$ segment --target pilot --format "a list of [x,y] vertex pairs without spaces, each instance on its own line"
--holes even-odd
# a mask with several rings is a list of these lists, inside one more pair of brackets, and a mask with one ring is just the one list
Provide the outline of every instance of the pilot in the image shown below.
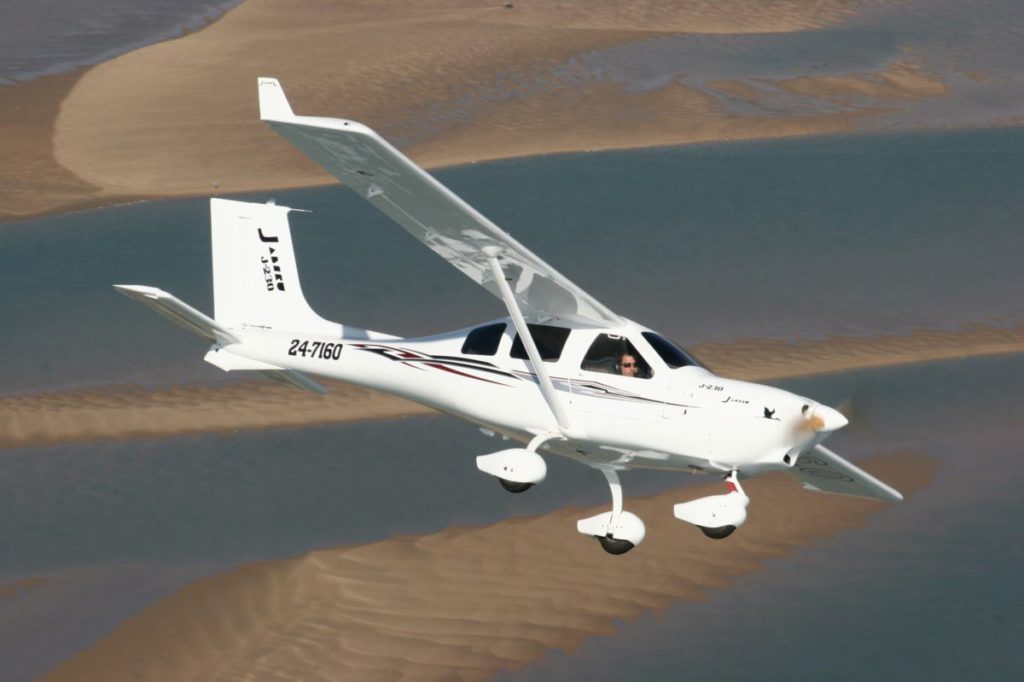
[[632,377],[636,377],[639,375],[640,367],[636,357],[628,352],[622,354],[619,364],[619,371],[622,376]]

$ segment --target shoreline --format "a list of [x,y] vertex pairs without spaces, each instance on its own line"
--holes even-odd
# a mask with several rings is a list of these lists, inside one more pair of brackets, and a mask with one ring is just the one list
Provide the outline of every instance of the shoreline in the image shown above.
[[[544,155],[865,132],[873,132],[871,121],[908,103],[947,96],[949,87],[925,66],[899,57],[881,57],[876,71],[842,71],[817,75],[781,74],[766,81],[794,105],[765,113],[729,109],[721,98],[733,98],[755,108],[763,104],[749,83],[764,81],[756,73],[692,84],[674,80],[656,87],[635,89],[617,76],[600,75],[601,54],[624,47],[643,49],[645,41],[679,35],[801,34],[840,25],[870,3],[823,2],[810,9],[798,2],[775,3],[770,13],[751,0],[732,0],[681,9],[647,2],[623,16],[612,3],[526,7],[480,7],[441,1],[441,11],[411,7],[396,0],[368,3],[355,0],[320,7],[305,16],[290,16],[281,0],[247,0],[190,34],[137,49],[68,75],[41,78],[0,89],[0,133],[16,140],[5,175],[0,170],[0,224],[142,200],[248,193],[332,184],[331,178],[268,131],[258,119],[255,104],[255,77],[270,74],[281,78],[298,112],[365,121],[422,166],[433,170],[474,163]],[[1015,126],[1019,120],[965,121],[962,128]],[[922,119],[899,132],[935,130]]]
[[[519,153],[511,150],[501,155],[427,163],[421,167],[431,173],[481,164],[568,155],[641,151],[698,147],[706,145],[737,144],[791,140],[806,140],[853,137],[880,137],[914,135],[938,135],[985,131],[1013,130],[1024,128],[1024,120],[1012,122],[963,123],[954,127],[934,128],[925,126],[883,130],[853,130],[830,132],[826,131],[774,136],[706,139],[676,143],[654,142],[637,146],[611,146],[585,149],[571,148]],[[68,216],[84,212],[109,209],[146,202],[218,197],[229,198],[251,194],[335,186],[342,186],[334,177],[320,180],[286,186],[253,187],[231,192],[184,192],[179,194],[109,195],[51,207],[27,215],[8,215],[0,207],[0,235],[4,228],[18,223],[56,216]]]
[[[321,396],[262,381],[244,381],[219,385],[176,385],[151,390],[128,385],[0,396],[0,449],[45,446],[109,439],[164,438],[187,434],[227,432],[246,429],[288,428],[340,422],[389,419],[437,413],[432,408],[372,390],[336,381],[325,382],[329,394]],[[754,381],[776,380],[892,366],[1024,352],[1024,330],[977,325],[955,331],[918,330],[910,334],[869,337],[831,337],[821,340],[793,342],[765,339],[746,339],[727,344],[706,342],[690,349],[715,372],[733,378]]]
[[[846,529],[860,527],[888,506],[860,498],[801,493],[797,482],[783,475],[768,475],[746,483],[760,510],[728,543],[711,545],[695,528],[689,532],[663,510],[679,498],[718,492],[718,485],[677,488],[652,496],[630,498],[630,508],[648,520],[648,540],[634,553],[611,561],[589,540],[576,534],[573,520],[605,509],[569,507],[539,516],[513,517],[485,526],[452,526],[430,534],[393,537],[369,543],[314,551],[289,559],[251,563],[195,581],[155,602],[102,637],[98,643],[57,664],[43,679],[196,679],[210,677],[261,677],[285,671],[298,678],[391,679],[395,678],[487,680],[500,670],[514,672],[556,650],[570,654],[594,636],[615,636],[620,626],[684,601],[702,600],[740,577]],[[934,481],[939,463],[922,454],[902,452],[874,456],[861,463],[898,487],[910,498]],[[594,599],[595,594],[613,594],[615,599]]]

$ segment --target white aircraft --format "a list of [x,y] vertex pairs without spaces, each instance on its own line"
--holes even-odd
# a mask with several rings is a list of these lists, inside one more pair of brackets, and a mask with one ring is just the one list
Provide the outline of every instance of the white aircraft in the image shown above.
[[562,455],[602,471],[611,489],[612,510],[577,522],[579,533],[596,538],[608,553],[624,554],[645,539],[644,521],[623,508],[619,471],[634,468],[697,472],[724,477],[727,492],[674,505],[675,516],[716,539],[726,537],[745,522],[749,500],[739,478],[771,471],[784,471],[802,480],[807,489],[892,500],[903,499],[899,492],[820,445],[848,420],[834,408],[780,389],[717,376],[667,338],[608,309],[459,198],[369,128],[354,121],[294,115],[277,79],[258,79],[261,120],[448,262],[503,301],[509,316],[474,326],[423,338],[402,338],[327,321],[311,310],[302,293],[287,218],[290,207],[211,199],[214,304],[213,319],[158,288],[119,284],[115,288],[213,343],[204,359],[225,371],[248,370],[319,393],[325,390],[307,375],[319,375],[399,395],[473,422],[520,445],[477,457],[477,467],[515,494],[545,480],[547,467],[542,453]]

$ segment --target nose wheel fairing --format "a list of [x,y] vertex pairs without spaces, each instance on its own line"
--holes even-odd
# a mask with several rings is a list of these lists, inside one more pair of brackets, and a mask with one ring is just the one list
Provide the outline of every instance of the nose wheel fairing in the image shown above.
[[749,499],[739,482],[738,471],[733,471],[726,477],[727,493],[700,498],[674,506],[674,514],[678,519],[697,526],[708,537],[714,539],[723,539],[728,536],[746,521]]

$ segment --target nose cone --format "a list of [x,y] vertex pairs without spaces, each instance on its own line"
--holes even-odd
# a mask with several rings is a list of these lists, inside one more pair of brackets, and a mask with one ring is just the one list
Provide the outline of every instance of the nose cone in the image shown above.
[[822,433],[827,433],[835,431],[844,427],[849,423],[847,418],[838,411],[828,406],[819,404],[814,408],[811,418],[811,423],[815,431]]

